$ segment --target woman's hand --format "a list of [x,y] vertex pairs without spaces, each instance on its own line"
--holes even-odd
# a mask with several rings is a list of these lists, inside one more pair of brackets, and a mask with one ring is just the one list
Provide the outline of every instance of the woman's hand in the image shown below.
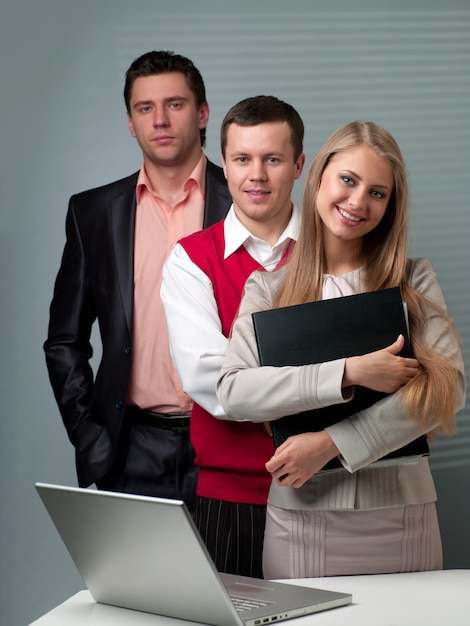
[[274,455],[266,464],[266,468],[279,485],[286,486],[300,487],[329,461],[341,453],[333,442],[327,431],[323,430],[319,432],[312,432],[304,433],[290,437],[276,450]]
[[343,388],[354,385],[360,385],[376,391],[387,393],[393,393],[408,383],[419,371],[419,362],[413,358],[407,358],[396,356],[402,350],[404,343],[404,335],[399,335],[398,339],[388,347],[365,355],[347,358],[343,379]]

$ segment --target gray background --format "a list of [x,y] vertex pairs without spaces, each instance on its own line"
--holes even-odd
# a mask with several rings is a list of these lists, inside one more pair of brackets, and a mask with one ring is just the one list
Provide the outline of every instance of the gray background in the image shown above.
[[[430,257],[436,269],[450,310],[461,330],[467,367],[469,362],[470,321],[469,270],[470,217],[468,184],[470,160],[470,6],[468,0],[414,2],[410,0],[304,1],[204,0],[194,2],[147,0],[2,0],[0,24],[1,117],[0,226],[1,315],[4,339],[0,381],[0,569],[0,623],[10,626],[27,624],[84,586],[33,488],[35,480],[75,485],[74,457],[50,390],[42,350],[48,319],[48,308],[64,242],[64,224],[67,202],[70,194],[125,176],[140,167],[140,151],[128,133],[122,91],[125,70],[133,59],[150,49],[171,49],[191,57],[204,75],[211,111],[207,153],[219,163],[218,131],[223,115],[238,99],[267,92],[291,102],[303,116],[307,129],[305,148],[308,163],[332,130],[353,119],[371,119],[387,127],[397,138],[409,167],[412,189],[411,254]],[[459,435],[433,445],[432,466],[438,489],[446,567],[470,567],[469,527],[470,419],[468,406],[459,416]],[[300,204],[302,183],[297,182],[294,199]]]

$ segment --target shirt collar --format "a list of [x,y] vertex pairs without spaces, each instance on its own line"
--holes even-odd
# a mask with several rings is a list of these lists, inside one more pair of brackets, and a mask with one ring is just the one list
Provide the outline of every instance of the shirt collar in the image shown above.
[[[205,186],[207,159],[203,152],[200,158],[192,171],[184,183],[183,190],[186,192],[190,185],[195,183],[199,189],[200,193],[204,198]],[[153,195],[158,195],[158,190],[154,189],[146,172],[144,163],[142,163],[137,182],[136,191],[136,199],[139,204],[144,188]]]
[[[227,258],[243,245],[250,241],[255,242],[261,241],[260,239],[251,234],[249,230],[242,224],[236,215],[232,204],[224,222],[224,233],[225,243],[224,258]],[[290,221],[274,246],[273,249],[283,243],[288,239],[295,241],[297,240],[300,226],[300,211],[294,204]]]

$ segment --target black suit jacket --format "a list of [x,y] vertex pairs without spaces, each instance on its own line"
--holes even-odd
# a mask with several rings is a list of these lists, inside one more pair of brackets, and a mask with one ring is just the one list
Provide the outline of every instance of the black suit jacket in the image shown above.
[[[130,376],[132,340],[134,239],[137,173],[119,181],[72,196],[69,205],[66,222],[67,238],[51,304],[48,337],[44,345],[49,376],[56,400],[69,437],[76,450],[76,465],[79,485],[85,487],[99,480],[110,468],[119,438]],[[208,161],[206,175],[204,228],[224,218],[230,206],[231,201],[222,169]],[[95,379],[89,361],[93,353],[90,339],[93,322],[98,320],[102,346],[102,359]]]

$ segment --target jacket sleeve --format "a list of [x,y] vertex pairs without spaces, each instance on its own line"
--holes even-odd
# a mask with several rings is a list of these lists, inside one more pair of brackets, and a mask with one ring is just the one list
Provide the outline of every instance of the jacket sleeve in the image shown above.
[[229,344],[226,351],[217,388],[218,397],[227,415],[234,420],[247,419],[254,422],[269,421],[308,410],[345,402],[350,398],[344,396],[341,387],[344,369],[345,358],[325,363],[301,366],[271,367],[260,365],[252,317],[253,312],[272,308],[272,294],[278,286],[265,283],[281,279],[283,270],[269,274],[262,272],[254,272],[247,281],[238,317],[234,324]]
[[[55,398],[70,440],[76,449],[77,467],[81,455],[99,465],[106,464],[104,460],[110,453],[110,441],[104,428],[96,414],[93,389],[94,377],[90,362],[93,353],[90,341],[91,332],[96,316],[94,299],[86,266],[84,251],[74,206],[75,196],[70,201],[66,221],[66,242],[59,271],[56,280],[50,310],[48,334],[44,347],[49,376]],[[104,473],[98,470],[97,475]]]
[[[439,426],[438,414],[432,424],[423,425],[419,420],[411,419],[407,413],[399,391],[358,414],[327,428],[330,435],[342,454],[342,463],[351,472],[363,467],[408,443],[433,428]],[[458,372],[458,383],[455,401],[455,412],[464,407],[466,386],[463,360],[457,333],[454,325],[437,312],[433,307],[429,307],[423,330],[423,340],[435,351],[449,358]],[[410,280],[412,286],[443,310],[447,311],[445,301],[434,271],[429,261],[425,259],[418,259],[413,262]]]
[[[251,313],[273,307],[271,295],[275,290],[275,286],[265,284],[271,278],[260,273],[254,273],[247,283],[239,315],[233,328],[232,338],[227,349],[217,388],[219,399],[227,414],[234,419],[249,419],[253,421],[266,421],[307,410],[347,401],[340,390],[344,369],[344,359],[321,364],[296,367],[260,367]],[[341,452],[343,465],[351,472],[359,469],[414,440],[427,430],[419,421],[411,419],[407,413],[399,391],[367,409],[328,428],[328,432]],[[430,306],[424,329],[424,341],[431,347],[449,358],[458,371],[458,386],[454,410],[459,411],[465,403],[465,381],[463,361],[455,327]],[[410,280],[414,288],[445,310],[445,302],[430,263],[424,258],[414,263]],[[432,426],[438,426],[438,415]]]

